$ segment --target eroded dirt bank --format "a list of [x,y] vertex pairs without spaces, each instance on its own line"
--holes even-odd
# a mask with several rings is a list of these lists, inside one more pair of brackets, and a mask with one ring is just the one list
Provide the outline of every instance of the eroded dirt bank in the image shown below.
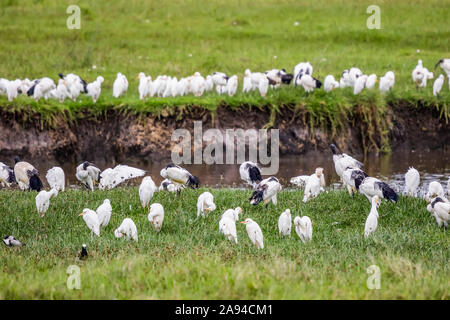
[[[98,161],[122,161],[126,159],[146,159],[150,161],[159,161],[170,157],[170,153],[176,142],[171,141],[171,135],[174,129],[184,128],[193,133],[194,121],[202,121],[204,131],[210,128],[217,128],[225,133],[225,129],[248,128],[262,129],[269,122],[270,114],[269,110],[245,109],[232,110],[226,107],[220,107],[214,114],[202,108],[191,108],[189,113],[180,114],[180,110],[171,115],[166,114],[159,117],[151,115],[138,117],[111,112],[97,119],[89,118],[70,124],[62,120],[54,127],[42,127],[38,117],[32,121],[23,122],[19,116],[6,113],[1,114],[0,129],[0,153],[2,162],[16,155],[31,159],[46,159],[60,162]],[[352,154],[362,154],[365,148],[368,152],[377,152],[377,147],[381,149],[383,142],[379,134],[367,135],[368,128],[362,122],[357,113],[336,131],[326,124],[318,124],[314,128],[310,127],[307,115],[287,109],[277,113],[273,128],[279,128],[280,144],[280,154],[305,154],[309,152],[329,152],[329,143],[336,143],[343,150]],[[405,106],[389,109],[386,116],[389,124],[387,136],[391,148],[403,148],[407,151],[420,148],[430,149],[445,148],[450,138],[450,125],[440,116],[438,111],[430,109],[413,109]]]

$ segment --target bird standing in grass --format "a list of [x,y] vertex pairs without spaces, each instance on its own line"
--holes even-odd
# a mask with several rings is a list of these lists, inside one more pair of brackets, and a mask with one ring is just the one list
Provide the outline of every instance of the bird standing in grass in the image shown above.
[[37,210],[39,215],[42,217],[44,216],[48,209],[50,204],[50,198],[53,197],[57,198],[55,197],[58,195],[58,191],[55,189],[51,189],[51,190],[47,192],[48,191],[43,190],[38,193],[35,199],[36,205]]
[[353,92],[354,95],[357,95],[362,92],[362,91],[365,87],[366,82],[368,77],[367,75],[362,75],[356,79]]
[[137,242],[138,242],[138,237],[137,228],[135,224],[132,219],[128,218],[125,218],[122,223],[114,232],[115,237],[118,238],[125,236],[128,241],[132,239]]
[[100,236],[100,223],[99,218],[96,212],[87,208],[86,208],[78,215],[82,217],[90,231],[95,234],[95,235]]
[[445,229],[448,227],[448,223],[450,219],[450,201],[444,198],[438,197],[437,197],[433,199],[433,201],[427,206],[427,210],[434,216],[439,227],[443,225]]
[[18,183],[21,190],[34,190],[40,192],[43,186],[42,182],[39,177],[39,173],[37,169],[29,163],[24,161],[20,161],[19,157],[16,156],[14,160],[15,161],[14,172],[15,178]]
[[154,194],[157,190],[157,188],[155,184],[150,176],[146,176],[142,181],[139,188],[139,194],[140,200],[142,207],[147,208]]
[[236,228],[236,222],[237,222],[239,218],[239,214],[242,213],[242,208],[238,207],[234,209],[229,209],[225,211],[221,218],[219,222],[219,230],[229,241],[233,241],[236,245],[238,242]]
[[378,213],[377,208],[379,207],[380,203],[380,196],[376,195],[372,197],[371,202],[371,209],[369,214],[366,220],[365,225],[364,234],[365,238],[368,238],[372,233],[376,231],[378,224]]
[[346,185],[343,179],[343,174],[345,170],[349,167],[352,167],[361,169],[363,165],[362,163],[350,156],[344,153],[339,153],[337,147],[333,144],[331,144],[330,147],[333,154],[333,160],[335,168],[335,170],[337,174],[341,179],[342,182],[343,180],[345,187]]
[[204,217],[216,209],[216,206],[214,202],[214,198],[212,194],[209,192],[204,192],[198,197],[197,206],[197,217],[202,216]]
[[236,94],[238,86],[238,79],[237,75],[234,75],[230,77],[227,83],[227,92],[230,97],[234,96]]
[[303,217],[296,216],[294,219],[295,230],[297,234],[303,243],[305,243],[312,240],[312,233],[313,231],[311,219],[307,216],[303,216]]
[[162,205],[158,203],[154,203],[150,206],[150,210],[148,216],[148,220],[151,222],[153,227],[156,232],[160,232],[164,219],[164,209]]
[[258,184],[253,192],[251,197],[249,198],[251,205],[256,205],[262,201],[263,201],[267,209],[270,200],[275,206],[277,203],[277,192],[281,191],[282,187],[277,178],[273,177],[268,178],[263,180]]
[[60,191],[64,191],[65,189],[65,175],[63,169],[59,167],[53,167],[47,171],[46,178],[50,188],[55,189],[59,192]]
[[428,188],[427,194],[425,196],[425,200],[429,203],[433,201],[433,199],[437,197],[444,198],[444,190],[441,184],[437,181],[433,181],[429,183]]
[[111,217],[112,211],[112,207],[109,199],[105,199],[101,205],[97,208],[96,213],[97,213],[100,226],[100,228],[102,228],[106,227],[109,223]]
[[444,75],[441,74],[435,81],[433,85],[433,95],[439,97],[439,94],[441,90],[444,83],[445,78]]
[[311,175],[308,179],[306,183],[303,201],[305,203],[310,199],[318,196],[321,190],[321,185],[323,184],[324,186],[324,179],[322,182],[321,180],[323,177],[323,168],[317,168],[315,173]]
[[282,237],[286,236],[290,236],[291,232],[292,221],[291,220],[291,214],[290,209],[287,209],[283,212],[282,212],[278,220],[278,226],[279,232]]
[[260,93],[261,97],[266,97],[268,90],[269,86],[269,82],[268,78],[264,75],[260,81],[258,85],[258,89]]
[[405,191],[404,189],[405,194],[409,196],[414,197],[419,186],[420,182],[420,175],[418,171],[414,168],[412,167],[411,166],[405,175]]
[[365,85],[365,86],[367,89],[371,89],[375,87],[377,81],[377,77],[376,74],[370,74],[367,78]]
[[380,78],[379,86],[379,90],[384,93],[390,91],[393,86],[394,86],[395,82],[395,76],[393,72],[392,71],[388,71],[384,76]]
[[251,241],[258,249],[262,249],[264,248],[263,237],[262,231],[258,224],[250,218],[248,218],[241,222],[241,223],[245,224],[247,233]]
[[126,76],[119,72],[113,84],[113,96],[114,98],[118,98],[126,93],[128,88],[128,81],[126,77]]
[[94,103],[97,101],[101,93],[101,86],[104,81],[104,79],[102,76],[98,76],[94,82],[88,84],[86,87],[87,92],[86,95],[91,97]]
[[101,175],[100,177],[101,170],[91,163],[85,161],[76,168],[76,177],[86,188],[92,190],[90,191],[94,191],[94,183],[100,181]]

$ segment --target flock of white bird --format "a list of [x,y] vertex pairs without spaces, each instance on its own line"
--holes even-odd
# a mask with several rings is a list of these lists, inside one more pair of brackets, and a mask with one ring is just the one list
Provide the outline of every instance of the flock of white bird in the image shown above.
[[[189,95],[200,96],[215,89],[219,95],[226,94],[233,97],[238,91],[238,75],[229,76],[222,72],[215,72],[204,77],[197,71],[191,76],[179,78],[161,74],[154,79],[141,71],[138,76],[139,82],[138,88],[139,98],[143,100],[156,97],[173,97]],[[62,104],[66,98],[75,101],[83,93],[92,98],[94,103],[98,100],[104,80],[103,76],[98,76],[95,81],[88,83],[79,76],[72,73],[65,75],[60,73],[58,83],[48,77],[33,80],[25,79],[19,79],[11,80],[0,78],[0,94],[6,95],[9,101],[13,101],[20,94],[31,96],[37,101],[41,99],[56,99]],[[283,84],[287,85],[291,84],[302,87],[307,93],[322,87],[322,82],[313,77],[313,66],[308,62],[301,62],[294,67],[293,74],[287,73],[285,69],[274,69],[263,72],[252,72],[247,68],[244,73],[242,92],[258,91],[263,98],[267,95],[269,88],[277,88]],[[365,89],[373,89],[379,81],[379,90],[384,93],[391,90],[395,83],[395,75],[393,71],[388,71],[378,79],[376,74],[365,75],[358,67],[353,67],[343,72],[338,82],[333,75],[327,75],[324,79],[323,88],[326,93],[338,88],[352,87],[355,95],[359,94]],[[433,73],[423,66],[421,59],[412,72],[412,79],[418,88],[426,87],[427,81],[434,78]],[[129,86],[126,76],[119,72],[113,83],[113,97],[118,98],[126,94]],[[433,94],[438,97],[446,77],[441,73],[436,79],[433,85]],[[447,76],[450,89],[450,59],[441,59],[434,67],[440,66]]]
[[[351,156],[339,152],[336,146],[332,143],[333,160],[336,172],[350,195],[359,192],[367,197],[371,204],[371,208],[365,223],[364,234],[366,238],[376,231],[378,224],[378,209],[383,199],[397,203],[398,197],[395,191],[386,183],[374,177],[370,177],[362,170],[363,164]],[[16,157],[14,169],[0,162],[0,184],[9,187],[16,182],[22,190],[37,190],[36,207],[39,215],[43,217],[50,206],[50,198],[58,196],[58,192],[65,192],[65,174],[61,167],[54,167],[47,171],[46,177],[50,190],[43,190],[43,185],[39,177],[39,173],[34,166]],[[162,230],[164,218],[164,206],[159,203],[150,203],[155,193],[160,191],[181,192],[185,187],[198,188],[200,183],[199,179],[180,166],[171,163],[161,170],[160,175],[164,179],[158,188],[150,176],[145,176],[139,187],[139,196],[142,207],[148,209],[148,219],[157,233]],[[93,191],[97,184],[99,189],[111,189],[128,180],[144,176],[146,171],[125,165],[119,165],[102,171],[90,162],[83,162],[76,169],[75,176],[86,189]],[[240,178],[254,189],[249,200],[253,206],[263,202],[267,208],[270,202],[277,206],[277,195],[282,189],[279,180],[274,176],[263,179],[258,164],[248,161],[241,164],[239,170]],[[447,228],[450,217],[450,202],[447,198],[450,194],[450,178],[447,184],[447,196],[438,180],[430,182],[425,199],[428,204],[427,209],[436,220],[438,226]],[[80,214],[92,234],[100,236],[101,230],[109,224],[112,212],[112,208],[109,198],[105,200],[95,211],[86,207]],[[317,168],[313,174],[293,177],[291,183],[305,188],[303,203],[315,198],[324,191],[325,179],[322,168]],[[219,230],[225,238],[237,244],[236,224],[242,211],[241,207],[225,210],[219,221]],[[302,242],[312,241],[312,220],[307,216],[295,216],[294,221],[295,230]],[[249,217],[240,223],[245,224],[247,233],[252,243],[258,248],[264,249],[263,233],[257,222]],[[216,209],[213,193],[205,191],[197,199],[197,218],[205,217]],[[138,241],[137,227],[131,218],[125,218],[119,227],[113,231],[116,238],[124,237]],[[420,173],[411,167],[405,175],[405,184],[404,195],[416,197],[420,181]],[[291,210],[287,209],[281,213],[278,222],[278,229],[281,236],[290,236],[292,225]],[[20,242],[8,235],[4,240],[5,244],[12,245]]]

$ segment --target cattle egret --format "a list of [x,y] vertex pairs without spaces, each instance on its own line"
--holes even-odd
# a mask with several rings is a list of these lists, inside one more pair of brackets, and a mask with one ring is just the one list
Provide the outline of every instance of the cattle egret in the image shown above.
[[20,161],[19,157],[15,157],[15,161],[14,172],[15,178],[18,183],[21,190],[35,190],[39,192],[43,187],[42,183],[39,177],[39,173],[37,169],[29,163],[24,161]]
[[88,84],[86,88],[87,92],[86,95],[91,97],[94,103],[97,101],[101,93],[101,86],[104,81],[104,79],[102,76],[98,76],[94,82]]
[[172,181],[176,185],[179,191],[178,186],[182,185],[186,185],[192,188],[198,188],[200,183],[199,179],[191,174],[185,169],[177,165],[170,163],[165,168],[161,170],[160,174],[164,179],[168,179]]
[[238,79],[237,75],[232,75],[234,76],[230,77],[227,83],[227,91],[229,96],[231,97],[235,95],[237,91],[238,87]]
[[150,206],[150,210],[148,215],[148,219],[152,224],[153,227],[156,232],[160,232],[163,223],[164,217],[164,209],[162,205],[158,203],[154,203]]
[[305,243],[312,240],[312,231],[313,233],[312,223],[309,217],[307,216],[300,217],[298,216],[294,218],[294,222],[295,230],[297,234],[303,243]]
[[9,81],[7,83],[6,88],[6,92],[8,99],[8,101],[13,101],[18,95],[21,84],[22,86],[22,81],[19,79],[15,79],[17,80]]
[[311,175],[308,179],[306,183],[303,201],[305,203],[310,199],[318,196],[321,190],[321,185],[323,184],[324,186],[324,181],[325,180],[321,181],[323,173],[323,168],[317,168],[315,173]]
[[43,190],[38,193],[35,199],[36,205],[37,210],[39,215],[42,217],[44,216],[48,209],[50,204],[50,199],[51,197],[55,197],[58,195],[58,191],[55,189],[51,189],[51,190],[47,192],[47,191]]
[[405,175],[405,187],[404,191],[406,195],[413,197],[415,196],[418,186],[419,188],[420,180],[420,175],[418,171],[414,168],[412,167],[411,166]]
[[377,81],[377,77],[376,74],[372,74],[368,76],[366,81],[365,86],[367,89],[371,89],[375,87]]
[[197,217],[202,216],[204,217],[216,209],[216,205],[214,203],[214,199],[213,195],[209,192],[204,192],[198,197],[197,206]]
[[96,167],[91,163],[85,161],[76,168],[76,177],[86,188],[92,190],[90,191],[94,191],[94,183],[99,181],[100,179],[100,173],[101,173],[100,169]]
[[113,97],[117,98],[123,95],[127,92],[128,86],[128,81],[125,75],[124,75],[119,72],[113,84]]
[[339,82],[336,81],[333,75],[327,75],[324,80],[324,91],[326,92],[330,92],[335,89],[338,88],[339,88]]
[[146,176],[142,181],[139,188],[139,195],[141,204],[144,208],[148,207],[149,203],[153,197],[154,194],[157,190],[156,184],[155,184],[150,176]]
[[264,249],[263,236],[261,229],[257,223],[250,218],[245,219],[247,220],[240,222],[246,225],[246,230],[249,237],[252,243],[259,249]]
[[106,227],[109,223],[111,217],[112,211],[112,207],[109,199],[105,199],[102,204],[98,207],[96,211],[100,225],[101,229],[102,228]]
[[262,97],[266,97],[268,91],[269,85],[269,81],[267,77],[265,77],[261,79],[258,86],[258,91],[259,89],[260,94]]
[[252,91],[253,89],[251,78],[251,71],[248,69],[246,69],[244,74],[243,83],[243,91],[244,93]]
[[372,197],[371,202],[371,209],[365,223],[364,233],[364,237],[367,238],[374,232],[376,231],[378,224],[378,213],[377,208],[379,207],[380,203],[380,199],[378,195],[376,195]]
[[254,187],[259,183],[262,181],[261,172],[257,164],[250,161],[246,161],[248,162],[243,162],[240,166],[239,171],[241,179],[246,182],[253,187]]
[[16,182],[15,176],[14,174],[14,170],[10,167],[1,162],[0,163],[0,184],[3,186],[7,185],[6,186],[10,187],[12,183]]
[[46,175],[46,178],[48,183],[50,187],[55,189],[59,192],[60,191],[64,191],[65,189],[65,175],[63,169],[59,167],[54,167],[50,169],[49,169]]
[[202,96],[206,89],[206,81],[204,77],[199,74],[201,73],[197,72],[196,72],[193,77],[191,81],[191,89],[195,97],[196,96]]
[[143,72],[140,72],[138,76],[139,81],[138,90],[139,94],[139,98],[140,100],[144,100],[147,96],[150,96],[150,91],[151,79],[150,75],[148,78]]
[[236,226],[236,222],[237,222],[239,218],[239,214],[242,213],[242,208],[238,207],[234,209],[229,209],[225,211],[223,215],[222,214],[221,219],[219,222],[219,230],[229,241],[233,241],[236,245],[238,242],[237,237]]
[[395,76],[393,72],[391,71],[387,71],[389,72],[386,72],[385,76],[381,77],[380,80],[379,84],[379,88],[381,92],[388,92],[394,86],[395,80]]
[[82,217],[90,231],[99,237],[100,235],[100,224],[98,216],[96,212],[87,208],[86,208],[78,215]]
[[125,165],[118,165],[113,169],[109,168],[104,170],[100,175],[99,188],[100,190],[108,189],[108,190],[112,189],[121,183],[127,180],[140,177],[144,175],[145,171],[141,169],[136,168]]
[[428,191],[425,197],[425,200],[430,203],[433,199],[437,197],[444,198],[444,190],[441,184],[437,181],[433,181],[431,182],[430,182],[428,187]]
[[362,92],[362,91],[365,87],[366,82],[368,77],[367,75],[362,75],[356,79],[354,87],[354,92],[353,90],[354,95],[357,95]]
[[362,71],[359,68],[353,67],[349,69],[348,73],[350,84],[353,88],[355,86],[357,79],[363,75]]
[[281,191],[282,187],[277,178],[273,177],[270,177],[263,180],[256,186],[254,191],[253,191],[252,195],[249,199],[252,205],[256,205],[262,201],[263,201],[267,209],[270,199],[275,206],[277,203],[277,192]]
[[138,242],[138,237],[137,228],[135,224],[132,219],[128,218],[125,218],[122,223],[114,232],[115,237],[118,238],[125,236],[128,241],[132,239],[137,242]]
[[398,202],[398,197],[395,191],[386,183],[376,178],[372,177],[366,177],[362,182],[359,187],[359,191],[367,197],[370,202],[374,196],[378,195],[379,198],[383,198],[389,200],[393,202]]
[[433,95],[439,97],[439,94],[441,90],[445,80],[444,75],[441,74],[435,81],[433,85]]
[[283,212],[282,212],[278,220],[278,226],[279,232],[281,236],[290,236],[291,232],[292,221],[291,220],[291,214],[290,209],[287,209]]

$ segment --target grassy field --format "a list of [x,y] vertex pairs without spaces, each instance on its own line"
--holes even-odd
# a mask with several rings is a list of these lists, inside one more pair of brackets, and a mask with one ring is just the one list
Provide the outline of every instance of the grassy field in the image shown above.
[[[82,109],[96,114],[106,109],[119,108],[133,112],[158,112],[162,107],[196,105],[212,109],[220,105],[259,105],[277,106],[294,102],[314,111],[314,105],[328,104],[331,99],[341,108],[369,102],[380,107],[400,99],[408,101],[413,105],[422,104],[448,109],[450,97],[447,79],[440,100],[432,96],[432,82],[423,90],[417,93],[410,74],[420,58],[431,71],[439,59],[447,56],[450,49],[450,29],[447,24],[450,1],[435,0],[429,1],[410,0],[388,1],[300,1],[296,0],[238,1],[166,0],[163,6],[157,1],[131,0],[112,0],[107,2],[39,0],[8,0],[0,2],[0,15],[2,22],[0,33],[0,77],[16,78],[49,76],[56,79],[59,72],[65,73],[74,72],[91,82],[99,75],[104,75],[103,93],[96,106],[85,97],[76,103],[41,102],[36,104],[24,96],[9,104],[4,96],[0,98],[1,109],[11,112],[26,109],[43,114]],[[395,91],[386,98],[375,91],[354,98],[351,90],[335,92],[326,99],[321,91],[306,97],[303,90],[293,88],[271,93],[266,101],[255,95],[241,95],[231,98],[211,94],[200,98],[190,97],[167,99],[153,99],[143,103],[138,100],[136,75],[141,71],[151,75],[168,74],[179,78],[200,71],[204,76],[217,70],[239,75],[241,85],[244,70],[263,71],[273,68],[285,68],[290,71],[299,61],[309,61],[314,65],[314,75],[322,80],[329,73],[338,78],[343,70],[357,65],[367,74],[374,73],[380,76],[392,69],[396,75]],[[129,76],[130,86],[126,96],[117,100],[112,98],[111,88],[117,71]],[[78,4],[81,9],[81,30],[69,30],[66,26],[67,14],[66,9],[69,4]],[[371,30],[366,27],[367,7],[373,3],[381,7],[381,30]]]
[[[401,197],[397,204],[383,202],[380,208],[379,228],[371,239],[363,239],[364,224],[371,206],[366,198],[359,195],[352,199],[343,190],[324,193],[306,204],[301,203],[303,191],[285,191],[279,194],[277,207],[250,206],[248,199],[251,190],[211,189],[218,209],[205,218],[196,219],[196,199],[205,189],[183,191],[179,197],[175,194],[157,193],[151,202],[159,202],[164,205],[166,215],[161,233],[154,233],[144,209],[140,207],[137,187],[128,187],[105,191],[70,190],[59,194],[52,202],[45,219],[38,217],[34,202],[35,193],[3,189],[0,193],[0,235],[12,234],[26,244],[23,248],[9,248],[2,245],[0,251],[0,299],[136,299],[358,299],[449,299],[449,234],[439,228],[426,210],[424,200]],[[264,236],[265,248],[259,251],[251,243],[242,224],[237,225],[239,244],[234,245],[224,239],[218,230],[218,222],[224,210],[240,205],[243,209],[242,219],[251,217],[261,225]],[[293,230],[291,237],[282,239],[278,236],[277,223],[280,212],[289,207],[294,215],[308,215],[313,221],[313,242],[303,245]],[[110,223],[103,231],[100,238],[90,236],[82,218],[77,215],[85,207],[96,208],[106,197],[112,201],[113,213]],[[138,225],[139,243],[114,238],[113,231],[126,216],[132,218]],[[66,270],[72,264],[81,268],[81,290],[69,290],[66,286],[67,277]],[[366,285],[367,277],[366,269],[375,263],[381,270],[381,289],[369,290]],[[87,261],[77,261],[76,253],[86,242],[90,255]]]

